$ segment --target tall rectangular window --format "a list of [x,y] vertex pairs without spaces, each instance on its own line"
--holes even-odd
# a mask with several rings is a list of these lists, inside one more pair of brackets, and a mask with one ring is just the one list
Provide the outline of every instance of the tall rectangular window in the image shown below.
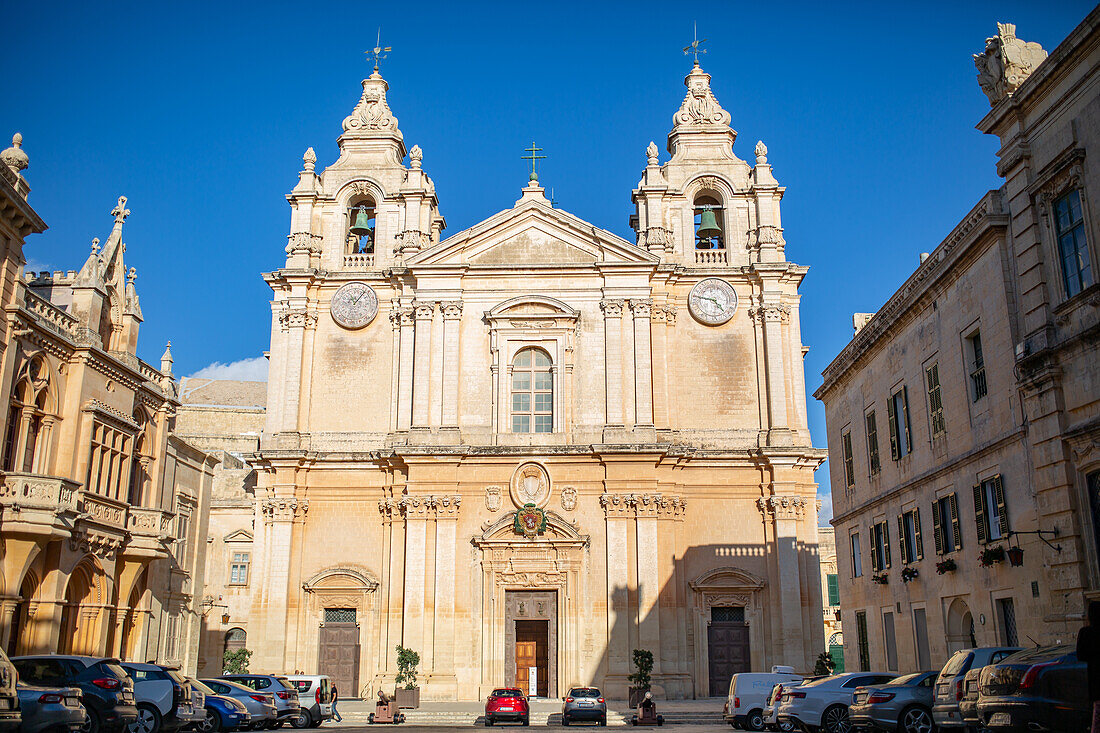
[[980,331],[975,331],[967,338],[971,393],[972,401],[977,402],[987,394],[986,372],[984,366],[984,356]]
[[846,488],[851,489],[855,484],[854,464],[850,431],[847,431],[842,434],[842,444],[844,468],[845,484]]
[[1002,478],[999,474],[982,482],[973,487],[978,541],[983,544],[1002,539],[1007,535],[1009,528]]
[[1071,297],[1093,284],[1093,275],[1084,224],[1079,190],[1075,189],[1056,199],[1054,203],[1054,220],[1060,258],[1067,297]]
[[190,529],[191,515],[191,508],[182,501],[177,501],[177,512],[175,520],[176,537],[177,541],[176,550],[176,562],[182,566],[186,564]]
[[166,631],[165,654],[168,660],[179,660],[180,614],[171,611],[167,616]]
[[914,509],[897,516],[902,563],[910,563],[923,559],[923,550],[920,524],[919,509]]
[[831,606],[840,606],[838,575],[834,573],[827,575],[827,586],[828,604]]
[[857,641],[860,668],[861,672],[870,670],[870,661],[867,626],[866,616],[866,612],[856,612]]
[[887,404],[891,446],[891,458],[896,461],[910,453],[912,449],[910,437],[910,428],[908,412],[907,387],[902,387],[902,389],[892,394]]
[[883,612],[883,624],[886,665],[888,671],[898,671],[898,666],[896,636],[896,632],[894,624],[894,616],[893,612]]
[[230,585],[247,585],[248,581],[250,560],[250,552],[233,552],[230,570]]
[[875,413],[873,410],[865,415],[869,472],[871,476],[877,475],[880,470],[880,464]]
[[857,578],[863,576],[860,541],[858,532],[850,535],[850,543],[851,549],[853,577]]
[[926,375],[931,435],[935,438],[945,433],[945,423],[942,399],[942,394],[938,372],[938,363],[934,363],[926,369]]
[[881,572],[891,566],[888,523],[884,520],[873,525],[871,530],[872,548],[872,567],[874,572]]
[[1003,598],[996,601],[998,615],[1001,628],[1001,642],[1007,646],[1018,646],[1018,640],[1014,604],[1013,598]]
[[926,614],[925,609],[921,608],[913,609],[913,617],[915,644],[918,668],[923,670],[931,668],[930,657],[930,648],[928,634]]
[[941,555],[953,552],[962,548],[962,539],[958,512],[957,495],[953,493],[932,503],[934,538],[936,553]]

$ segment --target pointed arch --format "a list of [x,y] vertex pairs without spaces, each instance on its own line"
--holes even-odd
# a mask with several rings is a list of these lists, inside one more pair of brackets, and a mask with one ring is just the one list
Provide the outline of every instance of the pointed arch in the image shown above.
[[43,352],[33,352],[27,354],[17,374],[9,403],[8,420],[3,447],[3,470],[15,472],[49,472],[52,426],[57,419],[56,410],[59,401],[57,391],[58,382],[48,359]]

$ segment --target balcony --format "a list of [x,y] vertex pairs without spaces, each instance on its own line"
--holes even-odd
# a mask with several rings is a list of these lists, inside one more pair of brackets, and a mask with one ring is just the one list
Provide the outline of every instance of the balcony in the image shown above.
[[363,253],[361,254],[348,254],[344,256],[344,269],[371,269],[374,265],[374,254],[370,253]]
[[82,489],[79,493],[78,505],[82,513],[89,515],[88,518],[114,529],[125,530],[127,511],[129,505],[125,502],[90,492]]
[[4,532],[19,532],[24,534],[57,537],[65,536],[72,525],[72,521],[79,512],[78,503],[78,484],[59,477],[13,472],[5,475],[0,486],[0,506],[3,512]]
[[717,265],[725,265],[728,263],[727,252],[725,249],[713,249],[709,250],[695,250],[695,263],[701,265],[706,265],[710,266]]

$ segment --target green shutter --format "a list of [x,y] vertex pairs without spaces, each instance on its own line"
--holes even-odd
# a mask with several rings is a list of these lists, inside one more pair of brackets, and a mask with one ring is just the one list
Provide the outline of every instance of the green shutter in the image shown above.
[[923,553],[923,545],[922,540],[919,507],[912,510],[913,516],[915,544],[916,542],[915,555],[917,560],[922,560],[924,556]]
[[908,411],[907,387],[903,387],[902,394],[902,415],[901,426],[904,432],[906,454],[912,453],[913,449],[910,430]]
[[1001,534],[1003,538],[1007,538],[1009,530],[1009,525],[1002,479],[1001,475],[999,474],[992,479],[993,483],[993,492],[999,513]]
[[831,606],[836,606],[840,605],[839,593],[838,576],[837,574],[827,574],[827,585],[828,601]]
[[957,492],[953,492],[950,496],[951,526],[951,531],[953,532],[954,546],[954,550],[961,550],[963,546],[961,530],[959,521],[959,517],[957,497]]
[[944,544],[943,527],[941,521],[941,506],[939,501],[932,502],[932,510],[935,551],[938,556],[944,554]]
[[871,561],[873,573],[878,573],[881,569],[878,562],[879,556],[876,538],[878,534],[878,525],[873,525],[870,530],[870,540],[869,547],[871,550]]
[[981,484],[973,485],[973,492],[978,543],[983,544],[987,543],[986,516],[984,499]]
[[906,564],[911,561],[909,555],[909,549],[907,546],[907,538],[904,527],[904,518],[900,513],[897,517],[899,546],[901,563]]
[[883,534],[883,540],[885,568],[891,568],[891,554],[890,549],[888,524],[885,520],[881,523]]
[[887,403],[889,428],[890,432],[891,454],[891,458],[896,461],[900,458],[899,452],[898,435],[898,428],[896,412],[893,397],[891,396]]

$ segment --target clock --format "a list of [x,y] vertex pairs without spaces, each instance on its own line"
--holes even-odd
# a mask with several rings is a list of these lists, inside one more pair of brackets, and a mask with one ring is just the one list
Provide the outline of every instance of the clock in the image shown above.
[[697,283],[690,291],[688,301],[689,309],[692,315],[700,322],[706,325],[716,326],[729,321],[734,315],[737,305],[737,296],[732,286],[724,280],[719,278],[706,278]]
[[356,329],[364,327],[374,319],[378,311],[378,300],[375,291],[367,284],[360,282],[350,282],[340,287],[332,298],[330,308],[330,313],[337,324],[347,329]]

